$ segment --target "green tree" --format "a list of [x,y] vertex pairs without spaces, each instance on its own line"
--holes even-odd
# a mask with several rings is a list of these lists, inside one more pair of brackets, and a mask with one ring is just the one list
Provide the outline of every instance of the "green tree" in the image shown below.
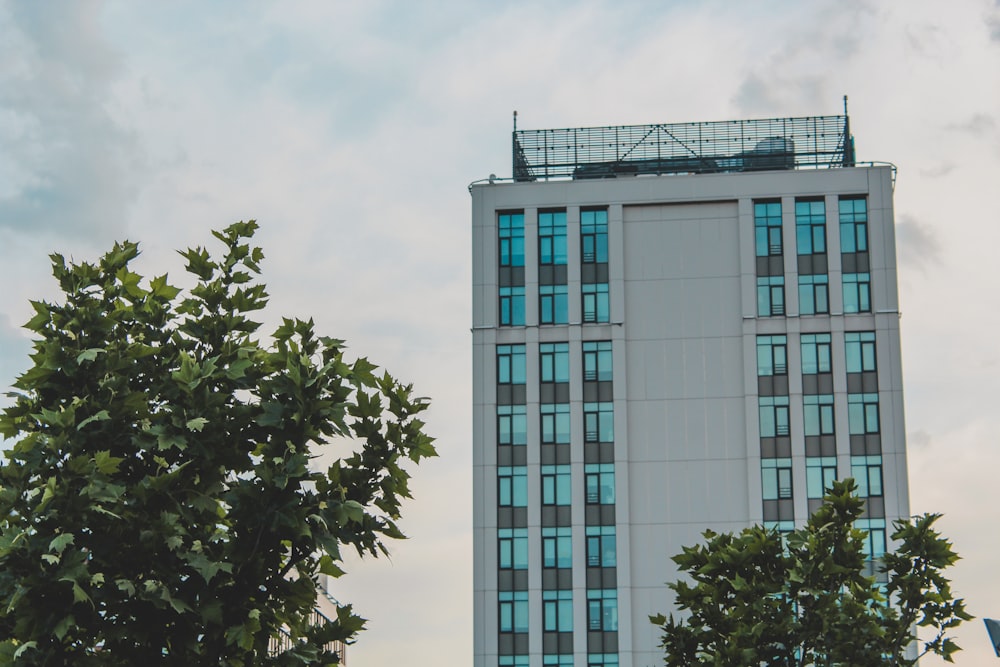
[[[14,441],[0,470],[0,665],[277,665],[336,664],[340,658],[323,647],[334,640],[350,640],[365,623],[345,604],[329,624],[312,621],[320,574],[339,576],[342,548],[374,555],[387,551],[383,539],[403,537],[396,524],[402,499],[410,496],[404,463],[436,454],[419,418],[427,402],[363,358],[347,362],[342,341],[315,335],[312,321],[286,319],[264,343],[255,336],[260,324],[248,316],[266,305],[265,287],[256,280],[263,252],[247,243],[258,227],[252,220],[213,233],[226,247],[218,259],[201,247],[181,252],[195,286],[185,293],[160,276],[147,281],[129,268],[139,251],[136,243],[118,243],[96,263],[69,263],[53,254],[53,272],[65,296],[62,303],[33,302],[35,315],[26,325],[36,336],[31,368],[16,380],[15,404],[0,415],[0,435]],[[340,445],[342,456],[321,473],[309,465],[320,450]],[[277,652],[270,643],[282,634],[291,647]]]
[[[850,479],[835,482],[822,505],[804,527],[784,535],[755,525],[737,534],[704,532],[705,544],[685,548],[673,559],[689,579],[670,583],[681,617],[654,615],[649,620],[661,627],[665,664],[672,667],[711,665],[718,667],[777,666],[914,665],[919,655],[934,653],[949,661],[959,648],[947,633],[970,617],[962,600],[954,598],[942,570],[959,560],[950,543],[932,527],[940,515],[932,514],[895,522],[894,551],[884,554],[876,578],[865,550],[867,533],[854,525],[864,510],[864,501],[855,495],[856,484]],[[913,630],[918,627],[934,629],[932,638],[920,644]]]

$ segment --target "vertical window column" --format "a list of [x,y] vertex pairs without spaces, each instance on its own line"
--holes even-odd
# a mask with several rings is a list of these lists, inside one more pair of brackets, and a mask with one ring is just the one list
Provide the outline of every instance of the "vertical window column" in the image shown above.
[[587,637],[588,665],[618,665],[617,570],[616,519],[616,477],[615,458],[613,341],[584,341],[582,345],[584,417],[584,485],[586,545],[586,583],[588,632]]
[[842,271],[843,303],[844,313],[870,312],[872,308],[871,299],[871,274],[868,231],[867,200],[863,197],[842,197],[839,201],[839,215]]
[[761,460],[762,503],[763,518],[766,525],[788,528],[794,517],[792,490],[791,459],[790,406],[788,391],[787,364],[787,337],[783,335],[757,336],[758,411]]
[[882,465],[878,397],[878,381],[876,351],[876,335],[873,331],[845,333],[845,356],[848,384],[848,407],[851,424],[851,456],[852,476],[859,486],[859,496],[866,498],[865,517],[885,518],[885,507],[882,485]]
[[607,209],[582,209],[580,213],[581,255],[581,282],[582,318],[584,323],[606,323],[610,321],[609,281],[608,264],[608,216]]
[[541,511],[543,624],[542,647],[545,656],[573,655],[572,598],[572,530],[571,523],[572,477],[569,465],[542,465],[540,469],[541,475]]
[[835,404],[832,366],[831,333],[805,334],[800,337],[803,396],[803,429],[805,442],[806,484],[807,510],[811,514],[821,505],[825,491],[836,476],[836,455]]
[[807,458],[836,456],[836,443],[834,413],[834,387],[832,371],[831,333],[803,334],[800,338],[803,402],[803,427],[805,439],[805,452]]
[[[572,601],[572,477],[570,464],[571,420],[569,397],[569,343],[559,342],[539,344],[540,414],[540,458],[541,506],[540,510],[542,554],[541,582],[542,586],[542,648],[545,664],[564,664],[558,661],[573,654]],[[546,252],[551,242],[541,242],[542,254]]]
[[[527,655],[528,651],[528,592],[527,465],[526,346],[522,344],[496,346],[497,480],[497,582],[500,625],[498,639],[499,652],[505,658],[513,659]],[[502,664],[518,665],[523,663],[510,661]]]
[[872,456],[881,455],[881,444],[878,383],[875,332],[845,332],[845,363],[847,374],[848,410],[851,456]]
[[569,397],[569,343],[542,343],[539,347],[540,407],[540,456],[542,465],[566,464],[570,462],[571,423]]
[[565,210],[543,210],[538,213],[538,244],[539,320],[540,324],[568,324],[567,249],[567,227]]
[[524,289],[525,283],[524,260],[524,211],[498,213],[498,316],[500,326],[523,326],[525,322],[525,296]]
[[797,260],[799,299],[799,314],[804,315],[829,314],[828,284],[828,268],[826,238],[826,218],[825,203],[823,199],[796,200],[795,205],[797,248]]
[[528,571],[525,566],[527,555],[527,472],[526,466],[498,466],[497,471],[498,533],[498,566],[497,573],[499,616],[498,650],[501,655],[528,654]]
[[612,341],[584,341],[582,345],[583,376],[584,424],[584,460],[587,464],[614,462],[613,354]]
[[[542,590],[542,646],[545,664],[562,665],[572,665],[573,647],[573,596],[571,588],[567,586],[566,590]],[[569,658],[569,662],[563,662],[564,658]]]
[[782,216],[781,201],[754,201],[754,216],[757,294],[757,315],[762,317],[781,316],[785,314],[783,249]]
[[525,446],[527,442],[526,401],[526,346],[522,344],[498,345],[496,349],[496,365],[497,387],[496,393],[498,465],[524,465],[526,461]]

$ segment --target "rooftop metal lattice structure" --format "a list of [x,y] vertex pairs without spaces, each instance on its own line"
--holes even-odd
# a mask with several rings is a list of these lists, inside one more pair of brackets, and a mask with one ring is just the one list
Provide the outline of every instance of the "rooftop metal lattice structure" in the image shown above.
[[513,177],[515,181],[598,178],[646,174],[709,173],[855,166],[854,148],[847,115],[787,118],[540,130],[516,130],[516,115],[513,135]]

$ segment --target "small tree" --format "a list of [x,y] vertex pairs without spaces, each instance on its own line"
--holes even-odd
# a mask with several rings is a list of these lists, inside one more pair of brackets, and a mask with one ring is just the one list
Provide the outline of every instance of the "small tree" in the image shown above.
[[[856,484],[849,479],[835,482],[822,505],[804,527],[785,535],[755,525],[736,535],[704,532],[705,544],[685,548],[673,559],[689,578],[668,584],[675,594],[677,608],[686,613],[679,619],[657,615],[649,619],[663,630],[661,646],[665,651],[665,663],[672,667],[700,665],[743,667],[750,665],[782,666],[913,665],[921,654],[934,653],[949,661],[959,648],[947,632],[972,616],[965,612],[963,600],[953,598],[948,580],[940,572],[959,559],[949,542],[932,527],[940,515],[930,514],[896,522],[892,537],[897,549],[882,556],[881,577],[867,576],[870,566],[865,547],[867,533],[854,525],[863,512],[864,501],[855,495]],[[914,631],[917,626],[934,628],[934,636],[918,648]]]
[[[67,264],[60,255],[52,255],[53,273],[65,295],[63,304],[33,302],[35,315],[25,326],[36,334],[32,367],[16,380],[16,403],[0,415],[0,434],[15,441],[0,471],[0,664],[37,665],[274,665],[337,664],[339,657],[323,647],[335,640],[350,640],[364,624],[346,605],[329,624],[312,622],[320,574],[339,576],[342,547],[374,555],[387,551],[382,539],[403,537],[396,525],[409,476],[400,464],[436,454],[419,418],[427,402],[365,360],[345,361],[342,341],[315,335],[311,321],[285,319],[265,345],[254,336],[260,324],[247,315],[266,305],[265,287],[254,281],[263,253],[246,243],[258,226],[251,220],[213,234],[225,244],[225,254],[216,259],[201,247],[180,252],[198,283],[186,295],[161,276],[147,282],[129,267],[139,253],[136,243],[119,243],[97,263]],[[349,446],[324,473],[312,470],[309,459],[336,441]],[[292,646],[278,653],[271,644],[281,634]]]

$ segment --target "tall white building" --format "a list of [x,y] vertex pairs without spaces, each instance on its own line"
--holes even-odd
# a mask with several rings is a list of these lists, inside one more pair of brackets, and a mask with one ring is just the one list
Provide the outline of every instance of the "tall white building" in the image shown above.
[[513,132],[513,177],[471,185],[473,234],[474,512],[475,667],[565,665],[636,667],[661,664],[658,630],[647,615],[671,611],[672,596],[664,584],[678,576],[670,557],[701,539],[702,530],[733,531],[757,522],[785,529],[803,523],[832,479],[853,476],[868,499],[865,519],[873,556],[885,549],[887,524],[909,514],[896,278],[891,166],[856,164],[847,116]]

